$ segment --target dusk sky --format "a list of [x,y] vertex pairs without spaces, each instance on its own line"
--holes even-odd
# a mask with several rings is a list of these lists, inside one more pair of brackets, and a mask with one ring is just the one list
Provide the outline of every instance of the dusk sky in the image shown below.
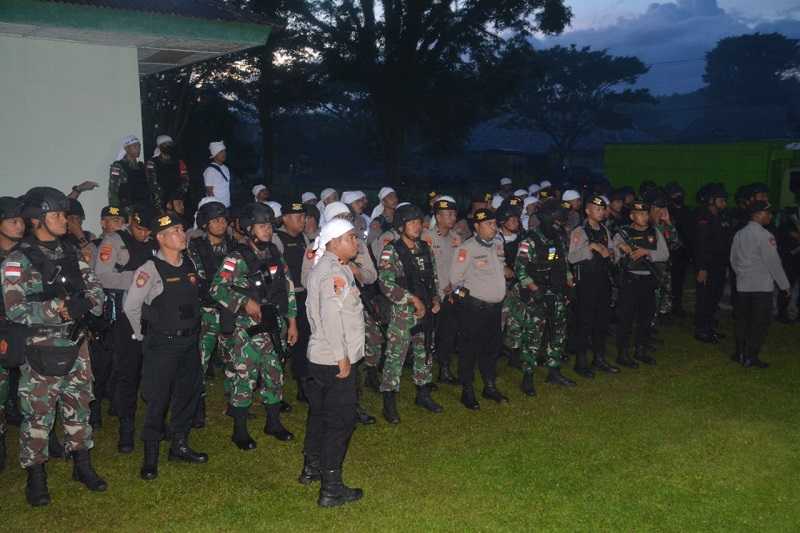
[[679,0],[659,3],[648,0],[567,0],[574,13],[573,24],[563,35],[545,40],[544,45],[561,44],[575,44],[607,49],[616,55],[636,55],[653,68],[641,81],[641,85],[649,88],[656,94],[665,94],[690,92],[701,87],[705,53],[712,49],[720,38],[759,31],[763,33],[778,32],[793,38],[800,38],[800,0]]

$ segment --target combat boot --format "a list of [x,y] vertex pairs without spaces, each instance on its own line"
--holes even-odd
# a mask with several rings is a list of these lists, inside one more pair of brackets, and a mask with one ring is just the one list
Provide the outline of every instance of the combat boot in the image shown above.
[[173,461],[180,461],[197,464],[206,463],[208,462],[208,455],[204,453],[193,450],[188,444],[188,438],[186,434],[174,433],[168,455],[168,460]]
[[536,391],[534,386],[533,371],[529,372],[524,372],[521,385],[521,389],[523,393],[527,396],[531,397],[536,396]]
[[7,453],[6,444],[6,437],[5,433],[0,434],[0,472],[4,471],[6,464]]
[[56,458],[60,459],[65,457],[64,446],[59,442],[58,438],[54,429],[49,432],[48,447],[48,454],[50,458]]
[[47,482],[47,476],[44,464],[37,464],[32,466],[26,467],[27,475],[26,494],[26,498],[30,506],[36,507],[49,505],[50,501],[50,497]]
[[108,486],[107,482],[98,475],[91,464],[90,449],[84,449],[72,452],[73,464],[73,480],[78,481],[85,485],[90,491],[99,492],[103,492],[107,490]]
[[366,374],[365,385],[377,393],[381,392],[380,391],[380,379],[378,375],[378,368],[373,366],[368,366],[366,369]]
[[461,402],[467,409],[474,410],[480,410],[480,405],[475,396],[474,388],[470,385],[471,386],[463,386],[462,391],[461,398]]
[[102,409],[101,400],[97,399],[92,401],[90,405],[90,415],[89,422],[93,430],[99,430],[102,426]]
[[129,418],[120,418],[119,423],[119,427],[118,450],[120,453],[129,454],[134,451],[134,440],[135,422],[133,418]]
[[630,358],[627,348],[618,348],[618,353],[616,363],[622,366],[633,369],[638,369],[638,364],[634,360]]
[[417,392],[415,400],[416,405],[420,406],[433,413],[441,413],[443,410],[442,406],[435,402],[432,398],[430,389],[426,384],[421,386],[417,386]]
[[233,418],[233,433],[231,439],[234,444],[241,450],[252,450],[256,448],[256,443],[249,434],[247,426],[248,417],[247,416],[249,408],[244,407],[229,407]]
[[594,355],[592,366],[596,369],[603,372],[616,374],[620,372],[619,368],[608,363],[605,357],[605,353],[599,352]]
[[356,422],[363,425],[371,425],[376,422],[376,418],[368,413],[358,402],[356,405]]
[[397,410],[396,401],[396,392],[392,391],[385,391],[383,394],[383,414],[385,419],[391,424],[400,424],[400,418]]
[[350,488],[345,485],[342,480],[342,472],[340,468],[337,470],[328,470],[322,471],[321,485],[318,502],[319,507],[333,507],[338,506],[361,499],[363,496],[363,490],[359,488]]
[[589,366],[588,363],[586,351],[581,350],[577,353],[576,358],[574,369],[575,373],[579,375],[588,379],[594,378],[594,373]]
[[289,441],[294,439],[294,435],[285,428],[282,423],[280,418],[281,408],[281,403],[270,405],[265,405],[266,417],[267,419],[263,430],[265,434],[275,437],[278,441]]
[[515,368],[521,370],[522,368],[521,356],[521,352],[518,348],[513,350],[509,349],[507,353],[508,359],[508,367]]
[[448,364],[441,363],[439,367],[439,372],[438,379],[439,383],[450,385],[457,385],[459,382],[457,378],[453,375],[450,369]]
[[206,425],[206,406],[205,395],[202,395],[198,403],[193,419],[191,427],[197,429],[204,428]]
[[304,485],[308,485],[314,482],[321,480],[320,461],[320,456],[310,456],[304,454],[303,468],[298,479],[299,483]]
[[576,386],[576,383],[562,374],[559,367],[550,367],[548,370],[548,374],[546,380],[547,383],[568,387],[572,387]]
[[160,451],[160,440],[156,440],[152,441],[144,441],[144,450],[143,463],[139,473],[142,480],[155,480],[158,476],[158,466]]
[[484,398],[492,400],[498,403],[507,402],[510,400],[498,390],[494,379],[490,380],[486,380],[482,395]]
[[645,364],[652,366],[656,364],[656,360],[652,357],[647,354],[647,350],[644,346],[638,345],[640,346],[636,346],[635,351],[634,358],[639,361]]

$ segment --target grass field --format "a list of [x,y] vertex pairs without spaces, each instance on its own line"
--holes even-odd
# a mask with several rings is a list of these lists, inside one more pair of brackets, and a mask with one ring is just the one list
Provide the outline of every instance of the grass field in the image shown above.
[[[400,402],[402,424],[393,428],[381,420],[374,426],[357,428],[346,464],[345,478],[351,485],[365,488],[363,501],[332,511],[316,508],[317,487],[303,487],[295,481],[301,465],[301,439],[282,444],[260,432],[264,417],[261,408],[251,426],[259,447],[254,452],[240,452],[230,442],[230,419],[222,415],[221,382],[212,385],[209,428],[192,433],[193,446],[210,454],[210,464],[198,466],[167,464],[165,446],[158,481],[140,481],[141,443],[132,457],[116,454],[116,420],[109,418],[97,437],[95,464],[111,485],[106,494],[93,494],[69,478],[71,464],[55,460],[48,465],[52,504],[44,509],[29,509],[24,498],[25,473],[15,465],[17,429],[11,428],[11,465],[0,477],[0,529],[7,531],[134,531],[399,530],[496,531],[500,530],[621,531],[797,531],[800,527],[800,399],[798,395],[800,326],[773,325],[763,357],[772,364],[768,370],[747,370],[730,362],[731,340],[711,349],[692,340],[689,325],[662,328],[667,345],[658,352],[658,366],[580,382],[577,388],[566,390],[544,385],[537,373],[538,398],[526,399],[518,389],[519,373],[501,364],[499,386],[511,396],[511,403],[499,406],[483,400],[480,412],[469,412],[458,403],[458,389],[444,386],[434,396],[446,406],[443,415],[431,415],[413,406],[413,386],[404,378]],[[298,405],[285,419],[287,427],[302,438],[306,409]],[[365,404],[376,416],[380,409],[379,396],[368,391]]]

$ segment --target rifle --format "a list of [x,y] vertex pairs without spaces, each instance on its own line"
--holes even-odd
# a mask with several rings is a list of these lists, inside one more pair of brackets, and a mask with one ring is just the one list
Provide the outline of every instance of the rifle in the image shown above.
[[[280,316],[280,312],[277,306],[261,297],[253,298],[253,290],[233,286],[235,290],[252,298],[260,305],[261,315],[261,321],[255,325],[247,328],[246,333],[251,337],[264,334],[268,335],[275,351],[278,355],[282,364],[286,362],[288,355],[281,340]],[[255,283],[257,287],[270,283],[272,280],[265,277],[263,272],[258,271],[259,280],[258,278]]]
[[[664,281],[664,275],[660,269],[653,262],[646,258],[640,261],[655,279],[659,285],[663,285]],[[640,248],[633,241],[625,229],[621,228],[617,231],[625,243],[631,250],[632,253]],[[621,277],[629,269],[631,261],[629,254],[623,258],[619,274]]]

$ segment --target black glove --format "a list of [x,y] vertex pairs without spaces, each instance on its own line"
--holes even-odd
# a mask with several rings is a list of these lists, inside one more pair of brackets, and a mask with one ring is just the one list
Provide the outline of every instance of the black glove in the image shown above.
[[76,322],[80,320],[93,306],[93,305],[87,298],[82,295],[69,297],[66,302],[66,307],[71,319]]

